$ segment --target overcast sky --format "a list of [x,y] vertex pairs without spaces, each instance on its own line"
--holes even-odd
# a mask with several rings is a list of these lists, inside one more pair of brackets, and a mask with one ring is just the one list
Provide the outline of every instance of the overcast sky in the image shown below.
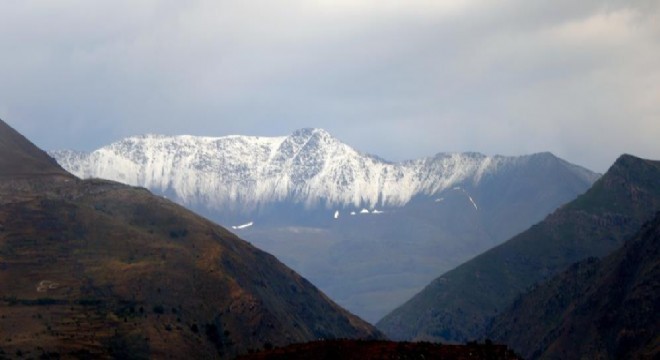
[[546,151],[597,171],[604,171],[623,152],[660,160],[660,1],[522,0],[357,0],[187,1],[123,0],[101,1],[77,0],[4,0],[0,2],[0,117],[44,149],[92,150],[126,136],[147,133],[221,136],[230,134],[285,135],[304,127],[320,127],[357,149],[396,161],[451,151],[476,151],[488,154],[514,155]]

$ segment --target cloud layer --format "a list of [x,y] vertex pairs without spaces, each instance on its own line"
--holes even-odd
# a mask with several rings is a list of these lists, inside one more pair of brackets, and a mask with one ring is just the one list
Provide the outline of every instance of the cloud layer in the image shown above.
[[548,150],[571,161],[602,172],[622,152],[660,159],[660,5],[655,1],[554,1],[550,2],[454,0],[250,1],[65,1],[28,0],[0,2],[0,116],[43,147],[92,149],[124,136],[145,133],[216,135],[236,134],[283,135],[302,127],[322,127],[356,148],[394,160],[430,155],[440,151],[478,151],[490,154],[518,154]]

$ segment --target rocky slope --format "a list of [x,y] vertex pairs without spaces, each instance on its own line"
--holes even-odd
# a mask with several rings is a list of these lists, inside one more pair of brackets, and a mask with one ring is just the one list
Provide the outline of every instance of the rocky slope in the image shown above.
[[620,157],[604,176],[599,179],[589,191],[550,215],[544,220],[499,246],[482,254],[439,277],[418,294],[381,320],[377,326],[389,336],[396,339],[420,339],[462,341],[478,338],[483,334],[486,324],[496,315],[512,304],[516,297],[533,284],[546,280],[567,268],[571,264],[592,256],[604,256],[618,248],[660,209],[660,162],[645,160],[626,155]]
[[54,162],[38,156],[42,167],[32,173],[16,163],[41,152],[0,120],[0,143],[18,142],[10,154],[0,153],[0,161],[18,172],[5,171],[0,184],[0,357],[12,357],[159,358],[167,356],[178,358],[234,357],[249,350],[326,338],[379,338],[381,334],[370,325],[336,305],[310,283],[270,255],[259,250],[217,225],[161,197],[155,196],[145,190],[103,180],[80,180],[63,172]]
[[[363,154],[340,142],[322,129],[303,129],[285,137],[228,136],[220,138],[184,136],[171,137],[152,135],[128,138],[89,153],[70,151],[55,151],[50,153],[63,167],[81,178],[96,177],[144,187],[173,195],[175,199],[188,206],[200,206],[217,210],[228,208],[238,212],[249,213],[264,206],[286,200],[310,208],[321,205],[330,209],[370,209],[402,206],[410,202],[415,196],[436,194],[465,182],[478,184],[484,177],[528,161],[528,157],[486,156],[474,153],[440,154],[434,157],[398,163],[391,163],[373,156]],[[565,163],[581,180],[593,182],[597,176],[585,169]]]

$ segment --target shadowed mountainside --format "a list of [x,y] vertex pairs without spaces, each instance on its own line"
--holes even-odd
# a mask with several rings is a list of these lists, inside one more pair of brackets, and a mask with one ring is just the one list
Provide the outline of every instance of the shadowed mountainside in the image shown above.
[[0,356],[20,354],[29,357],[43,356],[144,358],[153,357],[195,358],[230,357],[269,345],[279,346],[323,338],[381,338],[381,334],[370,325],[339,307],[307,281],[268,254],[257,249],[219,226],[167,200],[140,189],[108,181],[76,179],[64,172],[28,141],[0,121],[0,143],[9,151],[0,153],[0,163],[4,165],[0,186]]
[[516,360],[520,358],[504,345],[483,344],[453,345],[434,344],[426,342],[419,343],[378,341],[333,340],[290,345],[286,347],[266,351],[240,357],[239,360],[305,360],[309,359],[324,360],[334,360],[339,359],[350,360],[411,359],[478,360]]
[[11,177],[37,175],[58,175],[71,176],[57,164],[57,162],[46,153],[35,146],[24,137],[0,119],[0,177]]
[[554,212],[541,222],[501,245],[446,273],[435,280],[416,296],[381,320],[377,326],[393,339],[412,339],[454,341],[462,342],[480,337],[490,319],[511,305],[515,298],[534,283],[545,281],[574,263],[592,256],[605,256],[622,245],[625,239],[631,236],[660,209],[660,162],[641,159],[628,155],[623,155],[615,163],[585,194]]
[[660,349],[660,212],[653,221],[646,224],[636,236],[628,240],[621,249],[601,260],[592,258],[576,264],[550,281],[539,286],[517,299],[511,307],[495,318],[486,336],[510,345],[528,359],[544,358],[549,359],[572,359],[593,358],[606,359],[659,358]]

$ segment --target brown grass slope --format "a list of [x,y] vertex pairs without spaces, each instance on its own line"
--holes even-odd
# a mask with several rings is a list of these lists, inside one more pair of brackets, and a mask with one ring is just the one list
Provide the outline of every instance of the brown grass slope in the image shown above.
[[[279,346],[324,338],[380,338],[381,334],[370,325],[340,308],[308,282],[267,253],[259,250],[217,225],[167,200],[153,195],[146,190],[98,180],[83,181],[59,174],[46,176],[26,176],[22,168],[16,173],[0,178],[0,358],[49,356],[107,358],[205,358],[230,357],[269,345]],[[28,149],[17,154],[27,156],[37,151]]]
[[660,209],[660,162],[642,159],[623,154],[608,171],[584,194],[557,210],[542,221],[504,243],[482,254],[439,277],[411,299],[388,315],[376,325],[391,339],[449,341],[463,342],[480,338],[491,319],[510,306],[516,298],[534,284],[548,280],[574,263],[593,256],[602,257],[617,249]]
[[655,219],[645,225],[637,235],[627,241],[622,248],[601,261],[592,259],[576,264],[547,283],[539,286],[516,301],[511,308],[504,312],[493,321],[489,336],[512,346],[526,358],[565,359],[597,358],[604,359],[660,358],[660,212]]

